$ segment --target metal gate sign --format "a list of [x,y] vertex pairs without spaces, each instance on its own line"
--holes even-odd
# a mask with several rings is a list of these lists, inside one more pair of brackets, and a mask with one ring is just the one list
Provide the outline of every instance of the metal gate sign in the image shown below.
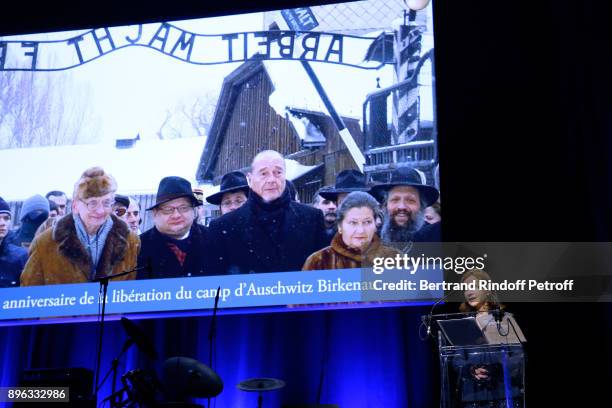
[[[296,60],[331,63],[351,66],[367,69],[376,69],[382,67],[378,63],[364,65],[363,61],[368,48],[376,38],[299,30],[289,31],[278,30],[251,32],[240,32],[220,34],[199,34],[184,30],[172,24],[164,22],[155,24],[100,28],[87,31],[62,40],[45,41],[17,40],[12,39],[0,41],[0,71],[56,71],[70,69],[90,62],[127,47],[145,47],[185,62],[200,65],[210,65],[244,61],[255,58],[270,60]],[[293,11],[302,27],[312,27],[317,22],[306,15]]]

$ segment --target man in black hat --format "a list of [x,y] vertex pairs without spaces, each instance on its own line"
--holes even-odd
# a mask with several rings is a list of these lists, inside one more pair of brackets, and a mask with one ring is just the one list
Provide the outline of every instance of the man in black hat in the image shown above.
[[247,201],[249,190],[247,179],[243,173],[239,171],[235,171],[225,174],[222,178],[219,192],[211,195],[206,198],[206,201],[214,205],[220,206],[221,216],[239,208]]
[[321,211],[293,201],[286,186],[285,161],[279,152],[269,150],[258,153],[253,160],[248,177],[250,192],[246,203],[236,210],[214,220],[210,224],[210,249],[206,251],[207,263],[207,270],[214,274],[234,274],[268,272],[299,271],[308,256],[327,245]]
[[365,175],[357,170],[350,169],[341,171],[336,177],[335,186],[328,188],[322,189],[318,192],[324,199],[333,201],[336,203],[336,207],[339,207],[343,199],[350,193],[356,191],[370,192],[370,188],[367,184]]
[[67,208],[68,200],[66,194],[62,191],[55,190],[48,192],[45,196],[48,200],[53,202],[57,205],[58,211],[58,216],[63,216],[66,214],[68,207]]
[[170,176],[161,180],[158,190],[155,204],[146,211],[152,211],[154,227],[141,235],[141,248],[138,258],[138,266],[145,268],[138,272],[138,279],[159,278],[172,278],[204,275],[203,254],[206,248],[207,231],[205,227],[194,222],[196,218],[196,208],[199,204],[193,193],[190,182],[180,177]]
[[372,187],[372,194],[382,202],[385,216],[381,232],[381,237],[386,244],[399,243],[413,241],[416,233],[424,224],[424,209],[437,201],[439,194],[436,188],[424,184],[419,173],[416,169],[408,167],[400,167],[392,172],[389,182]]
[[9,205],[0,196],[0,288],[5,287],[10,287],[19,286],[20,278],[21,273],[28,259],[28,253],[26,249],[8,242],[8,239],[5,239],[10,231],[12,216]]
[[115,194],[115,201],[112,207],[112,210],[115,215],[118,218],[127,223],[127,211],[130,204],[129,197],[125,196],[126,195]]

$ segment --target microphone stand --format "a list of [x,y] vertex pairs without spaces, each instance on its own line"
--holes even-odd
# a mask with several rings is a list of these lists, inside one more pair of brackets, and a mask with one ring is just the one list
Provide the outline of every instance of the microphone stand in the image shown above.
[[437,301],[433,304],[431,309],[427,316],[427,321],[426,325],[427,329],[427,336],[425,339],[431,335],[431,321],[433,316],[433,312],[436,306],[444,301],[450,297],[455,291],[453,290]]
[[117,357],[113,359],[111,363],[111,367],[102,380],[98,386],[97,391],[99,391],[102,386],[111,374],[112,372],[112,385],[111,396],[105,399],[105,401],[110,399],[111,408],[117,405],[117,402],[116,398],[124,391],[123,389],[116,393],[116,386],[117,372],[119,364],[120,359],[129,348],[134,344],[133,340],[128,338],[124,344],[120,353]]
[[495,320],[497,328],[499,334],[503,336],[502,332],[501,331],[501,325],[505,313],[503,309],[502,308],[500,300],[496,292],[495,291],[491,291],[491,295],[495,304],[496,308],[490,311],[490,312],[493,316]]
[[[107,294],[109,281],[111,279],[127,275],[140,270],[148,268],[148,266],[142,266],[126,271],[93,279],[92,282],[100,282],[100,288],[99,293],[102,292],[102,308],[99,317],[98,329],[99,333],[97,354],[96,359],[96,364],[94,396],[97,402],[97,395],[102,384],[98,384],[99,379],[102,350],[102,346],[105,317],[105,311]],[[114,392],[115,385],[113,382],[113,394]]]
[[[212,370],[213,366],[213,349],[214,349],[213,345],[216,338],[216,316],[217,312],[220,293],[220,286],[219,286],[216,293],[214,307],[210,325],[209,334],[209,366]],[[209,396],[208,401],[208,408],[210,408],[211,399]]]

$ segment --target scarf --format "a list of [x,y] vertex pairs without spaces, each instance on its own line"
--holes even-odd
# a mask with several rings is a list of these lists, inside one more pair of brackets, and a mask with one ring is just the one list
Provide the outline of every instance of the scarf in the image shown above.
[[158,232],[161,238],[176,257],[181,267],[183,267],[188,254],[192,250],[191,245],[192,239],[191,229],[194,229],[193,224],[185,238],[178,240],[164,234]]
[[87,250],[90,256],[91,266],[90,279],[93,279],[96,275],[96,270],[108,235],[113,225],[112,217],[109,217],[93,236],[88,234],[82,221],[77,214],[73,213],[73,219],[74,219],[77,236],[79,240]]
[[285,213],[291,201],[291,197],[287,188],[286,187],[280,197],[270,202],[266,202],[256,193],[249,194],[248,200],[254,216],[254,220],[271,238],[277,236],[282,229]]

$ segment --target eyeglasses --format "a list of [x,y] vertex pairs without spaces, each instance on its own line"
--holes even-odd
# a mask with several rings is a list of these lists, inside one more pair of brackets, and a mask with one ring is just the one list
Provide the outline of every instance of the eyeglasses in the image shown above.
[[97,200],[91,200],[87,202],[85,200],[79,199],[79,201],[83,202],[90,211],[93,211],[101,205],[104,209],[108,209],[112,207],[115,203],[115,201],[113,200],[105,200],[101,201]]
[[119,217],[121,217],[126,214],[127,210],[127,209],[123,207],[119,207],[114,210],[115,215]]
[[242,199],[239,199],[235,200],[225,200],[221,202],[221,206],[224,207],[229,207],[233,204],[235,206],[240,206],[246,202],[246,200]]
[[190,211],[193,207],[191,206],[185,206],[173,207],[167,206],[169,207],[160,207],[159,210],[162,214],[166,215],[170,215],[174,213],[176,209],[180,214],[184,214]]

